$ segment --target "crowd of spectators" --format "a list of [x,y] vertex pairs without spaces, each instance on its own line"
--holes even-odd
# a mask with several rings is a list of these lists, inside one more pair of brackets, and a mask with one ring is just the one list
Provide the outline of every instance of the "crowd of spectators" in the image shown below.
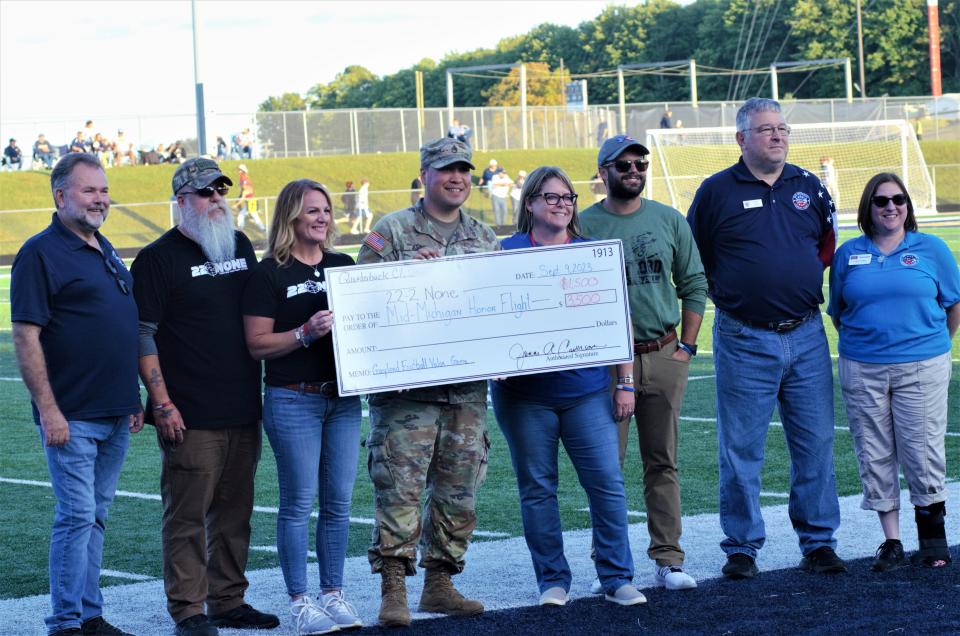
[[[87,120],[82,128],[67,142],[58,144],[50,140],[41,132],[32,145],[32,154],[29,161],[24,161],[22,149],[14,138],[10,138],[9,145],[4,148],[2,159],[3,170],[44,169],[51,170],[60,157],[72,152],[83,152],[95,154],[105,168],[138,165],[155,165],[165,163],[182,164],[193,151],[188,151],[181,139],[168,144],[138,144],[119,128],[113,138],[101,132],[96,132],[93,120]],[[229,142],[218,135],[215,152],[217,160],[234,159],[251,159],[254,154],[255,138],[248,127],[229,136]]]

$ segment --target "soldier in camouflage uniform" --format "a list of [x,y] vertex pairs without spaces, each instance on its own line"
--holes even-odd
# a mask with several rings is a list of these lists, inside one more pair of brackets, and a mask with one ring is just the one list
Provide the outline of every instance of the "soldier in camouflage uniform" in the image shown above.
[[[404,577],[414,575],[418,538],[421,552],[420,564],[427,572],[419,610],[457,615],[478,615],[485,609],[479,601],[466,599],[453,587],[450,576],[463,571],[468,543],[476,524],[475,501],[477,490],[485,476],[489,442],[485,428],[487,388],[483,380],[373,395],[369,397],[371,430],[367,440],[369,473],[375,489],[376,519],[369,555],[372,571],[382,573],[380,622],[391,627],[410,624]],[[421,147],[421,176],[425,196],[410,207],[384,216],[365,239],[356,262],[363,264],[500,250],[494,231],[460,211],[470,192],[471,149],[466,143],[446,137]],[[421,519],[420,500],[425,486],[428,495]]]

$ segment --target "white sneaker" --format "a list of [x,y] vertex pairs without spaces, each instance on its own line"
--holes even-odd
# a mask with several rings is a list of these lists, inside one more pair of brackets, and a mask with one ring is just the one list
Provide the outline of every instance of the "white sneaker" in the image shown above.
[[339,631],[339,627],[330,615],[323,609],[315,605],[309,596],[304,595],[300,598],[290,602],[290,612],[293,617],[297,636],[315,636]]
[[679,590],[692,589],[697,587],[696,581],[689,575],[684,572],[681,566],[664,566],[656,568],[655,579],[658,585],[663,586],[668,590],[674,591]]
[[363,624],[354,607],[344,599],[342,591],[337,591],[323,594],[319,598],[321,608],[328,613],[333,620],[340,629],[347,629],[355,627],[361,627]]
[[627,583],[619,587],[614,594],[605,594],[605,600],[621,605],[627,606],[646,603],[646,597],[631,584]]
[[553,606],[562,606],[566,604],[568,600],[568,594],[562,587],[551,587],[543,592],[540,596],[539,601],[540,606],[552,605]]
[[603,593],[602,585],[599,578],[595,578],[590,587],[590,593],[596,595]]

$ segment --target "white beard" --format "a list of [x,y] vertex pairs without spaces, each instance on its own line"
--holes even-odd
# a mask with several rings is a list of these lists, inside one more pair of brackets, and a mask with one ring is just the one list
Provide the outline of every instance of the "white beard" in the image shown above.
[[[233,216],[229,207],[225,202],[212,203],[204,210],[198,210],[185,200],[185,204],[181,209],[181,217],[180,226],[187,235],[200,245],[201,249],[210,262],[218,263],[233,259],[236,251],[236,239]],[[223,213],[215,218],[211,218],[208,213],[215,208],[219,208]]]

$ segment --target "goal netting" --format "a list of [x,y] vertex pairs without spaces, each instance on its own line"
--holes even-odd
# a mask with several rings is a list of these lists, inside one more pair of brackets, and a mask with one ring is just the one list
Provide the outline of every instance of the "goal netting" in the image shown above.
[[[906,184],[917,215],[936,213],[934,186],[913,128],[904,119],[833,123],[799,124],[791,126],[788,161],[817,175],[830,191],[841,214],[855,214],[865,183],[877,172],[892,172],[898,174]],[[699,186],[706,177],[735,163],[740,154],[735,138],[735,127],[711,127],[707,128],[650,129],[647,133],[648,146],[653,156],[647,196],[670,204],[685,214]]]

